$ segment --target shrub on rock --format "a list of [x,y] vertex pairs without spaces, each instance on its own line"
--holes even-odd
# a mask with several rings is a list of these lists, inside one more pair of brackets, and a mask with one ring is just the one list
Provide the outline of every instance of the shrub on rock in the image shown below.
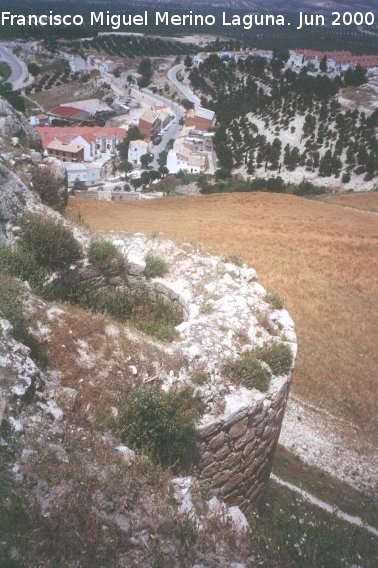
[[88,256],[89,262],[92,264],[102,272],[107,272],[113,266],[117,266],[121,267],[123,260],[122,254],[114,244],[105,240],[92,240],[89,247]]
[[146,278],[150,278],[161,277],[167,273],[168,269],[166,262],[162,258],[150,251],[145,257],[146,266],[145,269],[145,274]]
[[158,386],[152,387],[145,384],[136,388],[122,398],[120,402],[119,415],[119,428],[122,441],[131,447],[151,455],[156,461],[165,466],[183,464],[185,459],[194,449],[196,438],[196,421],[199,417],[202,410],[202,403],[198,397],[194,397],[192,389],[187,387],[175,392],[164,392]]
[[82,256],[82,252],[80,244],[75,238],[71,230],[60,221],[53,219],[41,214],[26,214],[21,221],[20,245],[23,250],[28,251],[32,254],[39,265],[54,270],[67,268],[71,264],[79,260]]

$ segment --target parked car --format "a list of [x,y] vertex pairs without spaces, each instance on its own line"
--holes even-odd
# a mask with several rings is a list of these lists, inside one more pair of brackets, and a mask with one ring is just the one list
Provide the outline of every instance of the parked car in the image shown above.
[[162,137],[161,135],[157,135],[152,141],[153,145],[157,145],[161,143],[162,141]]

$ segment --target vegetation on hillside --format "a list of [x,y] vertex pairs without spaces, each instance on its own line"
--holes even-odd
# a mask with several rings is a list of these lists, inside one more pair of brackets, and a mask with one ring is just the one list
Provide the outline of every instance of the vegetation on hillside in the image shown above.
[[[299,73],[283,68],[283,61],[276,58],[269,64],[261,57],[249,57],[236,63],[232,60],[222,59],[212,54],[208,59],[190,71],[190,81],[195,90],[201,93],[203,105],[215,111],[219,125],[215,135],[215,145],[222,177],[228,177],[234,168],[243,168],[247,174],[256,175],[257,171],[271,172],[294,171],[300,166],[309,172],[316,172],[321,177],[341,178],[341,182],[349,182],[352,174],[364,174],[367,181],[378,175],[378,143],[375,132],[378,122],[378,110],[370,116],[359,110],[341,112],[339,104],[334,98],[344,81],[339,77],[332,79],[323,74],[314,76],[305,68]],[[345,84],[361,84],[364,80],[364,71],[358,67],[345,75]],[[282,132],[297,133],[298,145],[282,142]]]

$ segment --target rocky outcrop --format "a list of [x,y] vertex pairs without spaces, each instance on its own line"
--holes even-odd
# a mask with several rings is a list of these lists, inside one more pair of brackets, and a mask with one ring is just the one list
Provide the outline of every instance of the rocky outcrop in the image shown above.
[[7,239],[8,224],[13,223],[24,210],[33,206],[38,206],[39,202],[35,195],[30,191],[17,175],[13,173],[5,161],[0,159],[0,189],[1,193],[0,206],[0,242]]
[[14,136],[28,149],[32,146],[37,146],[39,138],[35,131],[30,126],[23,115],[15,111],[11,105],[4,99],[0,97],[0,190],[1,194],[0,205],[0,244],[8,238],[9,224],[13,223],[20,214],[27,208],[37,207],[40,203],[37,197],[27,188],[25,184],[12,170],[12,166],[14,163],[13,155],[7,153],[11,146],[11,140]]
[[0,151],[4,152],[9,149],[13,137],[18,138],[21,144],[25,146],[28,150],[31,148],[38,148],[40,145],[40,141],[39,136],[35,130],[29,124],[23,114],[18,112],[4,99],[0,97]]
[[41,388],[44,382],[43,374],[30,357],[28,348],[14,339],[12,333],[13,329],[11,324],[6,319],[0,319],[0,417],[2,421],[6,412],[6,408],[10,405],[13,410],[13,420],[15,420],[14,414],[18,405],[19,401],[29,401],[34,395],[36,388]]

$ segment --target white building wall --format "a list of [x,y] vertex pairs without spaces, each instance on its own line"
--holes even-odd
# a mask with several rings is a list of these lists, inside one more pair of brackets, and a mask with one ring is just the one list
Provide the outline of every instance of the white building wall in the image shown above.
[[193,165],[189,164],[186,160],[180,160],[177,154],[174,150],[170,150],[168,153],[166,166],[170,173],[176,173],[180,171],[185,171],[191,173],[200,173],[204,171],[204,168],[201,166]]
[[101,182],[101,167],[95,168],[88,168],[83,164],[83,168],[71,169],[73,170],[67,169],[67,177],[68,187],[72,187],[77,179],[83,182],[87,185],[92,185]]
[[136,141],[134,142],[130,142],[128,153],[128,161],[132,164],[140,164],[140,160],[141,156],[147,153],[148,153],[148,146],[143,145],[145,144],[140,144],[140,141]]

